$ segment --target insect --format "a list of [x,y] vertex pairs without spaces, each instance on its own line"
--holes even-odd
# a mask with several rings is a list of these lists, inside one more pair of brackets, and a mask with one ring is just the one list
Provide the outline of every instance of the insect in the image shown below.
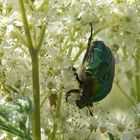
[[108,95],[111,90],[114,77],[115,67],[115,60],[113,55],[110,49],[101,41],[92,41],[92,24],[90,24],[91,28],[91,32],[90,36],[88,40],[88,44],[85,55],[84,56],[82,62],[81,69],[80,73],[77,74],[76,69],[73,67],[72,69],[77,80],[79,84],[79,88],[75,89],[72,89],[66,92],[66,101],[68,101],[68,97],[73,93],[76,93],[80,95],[79,97],[80,98],[76,100],[76,105],[81,109],[86,106],[87,106],[89,110],[91,115],[92,115],[92,113],[89,107],[89,106],[93,106],[93,103],[97,102],[103,99]]

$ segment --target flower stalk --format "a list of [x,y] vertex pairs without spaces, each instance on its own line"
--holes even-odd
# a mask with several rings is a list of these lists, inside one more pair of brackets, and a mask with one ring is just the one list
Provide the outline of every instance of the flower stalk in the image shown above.
[[[41,140],[41,132],[40,115],[40,92],[39,75],[39,62],[38,55],[41,48],[42,47],[45,35],[46,28],[46,24],[43,24],[40,33],[39,38],[37,40],[37,46],[35,45],[34,47],[32,40],[32,38],[30,32],[29,26],[26,15],[25,10],[24,4],[23,0],[19,0],[20,10],[21,8],[21,13],[23,21],[24,28],[27,41],[27,47],[28,47],[31,58],[32,66],[32,74],[33,98],[33,106],[32,123],[32,127],[33,139],[36,140]],[[34,36],[34,41],[36,41],[36,36]]]
[[[61,108],[62,100],[62,95],[64,94],[60,93],[59,92],[58,97],[57,104],[55,118],[54,116],[54,120],[58,119],[58,118],[60,115]],[[51,134],[51,138],[49,139],[54,140],[55,140],[57,129],[58,126],[56,122],[54,121],[52,132]]]
[[41,130],[40,117],[40,93],[39,78],[39,65],[38,58],[38,54],[36,51],[35,53],[31,55],[32,63],[32,73],[33,89],[33,127],[32,132],[33,130],[33,136],[35,140],[41,140],[41,132],[40,128]]
[[137,57],[135,60],[136,71],[135,82],[135,88],[136,98],[138,102],[139,104],[140,102],[140,74],[139,76],[140,68],[140,61]]

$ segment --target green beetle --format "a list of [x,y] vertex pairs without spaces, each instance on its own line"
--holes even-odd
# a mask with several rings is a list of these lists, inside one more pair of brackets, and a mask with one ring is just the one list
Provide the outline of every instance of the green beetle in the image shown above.
[[88,46],[86,50],[86,52],[83,58],[82,63],[81,71],[78,75],[76,72],[76,69],[74,68],[71,69],[73,70],[77,80],[79,83],[79,88],[77,89],[72,89],[66,92],[66,102],[71,93],[76,93],[80,94],[80,98],[76,100],[76,104],[80,109],[86,106],[88,107],[93,105],[93,103],[101,100],[107,96],[111,90],[114,77],[115,67],[115,60],[110,49],[101,41],[96,41],[92,42],[92,24],[90,24],[91,26],[91,34],[88,41]]

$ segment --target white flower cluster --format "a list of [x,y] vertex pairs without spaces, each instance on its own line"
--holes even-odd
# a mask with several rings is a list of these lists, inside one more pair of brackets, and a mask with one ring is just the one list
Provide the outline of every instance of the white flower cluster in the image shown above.
[[[56,139],[73,140],[104,140],[109,138],[109,132],[113,135],[115,139],[128,140],[137,140],[140,138],[139,129],[140,129],[137,123],[140,119],[139,104],[135,113],[134,114],[135,109],[124,111],[126,112],[115,110],[121,106],[117,105],[108,114],[106,110],[95,110],[93,113],[93,117],[87,115],[87,110],[85,109],[79,111],[76,107],[65,102],[65,95],[66,91],[72,88],[78,88],[78,85],[72,73],[71,68],[74,65],[79,66],[81,61],[82,55],[87,45],[90,29],[89,23],[93,23],[93,33],[99,32],[93,39],[96,40],[101,40],[105,42],[105,44],[111,48],[116,60],[116,72],[114,86],[118,90],[114,92],[115,100],[119,99],[117,95],[122,94],[130,101],[127,106],[130,107],[130,102],[134,104],[140,101],[140,97],[138,97],[140,78],[140,32],[140,2],[132,0],[78,0],[80,1],[74,0],[36,0],[32,3],[31,0],[26,0],[25,4],[27,16],[29,23],[33,42],[35,46],[40,32],[42,23],[47,23],[47,29],[43,47],[41,48],[39,57],[40,77],[41,103],[44,102],[41,109],[42,125],[44,130],[42,136],[46,139],[53,130],[53,126],[55,123],[60,124],[57,126]],[[0,70],[0,83],[1,89],[4,84],[11,85],[23,90],[26,87],[25,93],[32,98],[31,61],[26,42],[25,34],[17,0],[0,0]],[[52,93],[58,97],[62,94],[60,111],[55,118],[55,107],[53,108],[47,100]]]

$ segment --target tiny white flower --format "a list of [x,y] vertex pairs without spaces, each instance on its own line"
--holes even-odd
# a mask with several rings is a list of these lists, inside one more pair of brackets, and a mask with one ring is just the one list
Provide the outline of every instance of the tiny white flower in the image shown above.
[[134,136],[131,132],[127,131],[123,133],[122,132],[122,136],[121,140],[136,140]]

